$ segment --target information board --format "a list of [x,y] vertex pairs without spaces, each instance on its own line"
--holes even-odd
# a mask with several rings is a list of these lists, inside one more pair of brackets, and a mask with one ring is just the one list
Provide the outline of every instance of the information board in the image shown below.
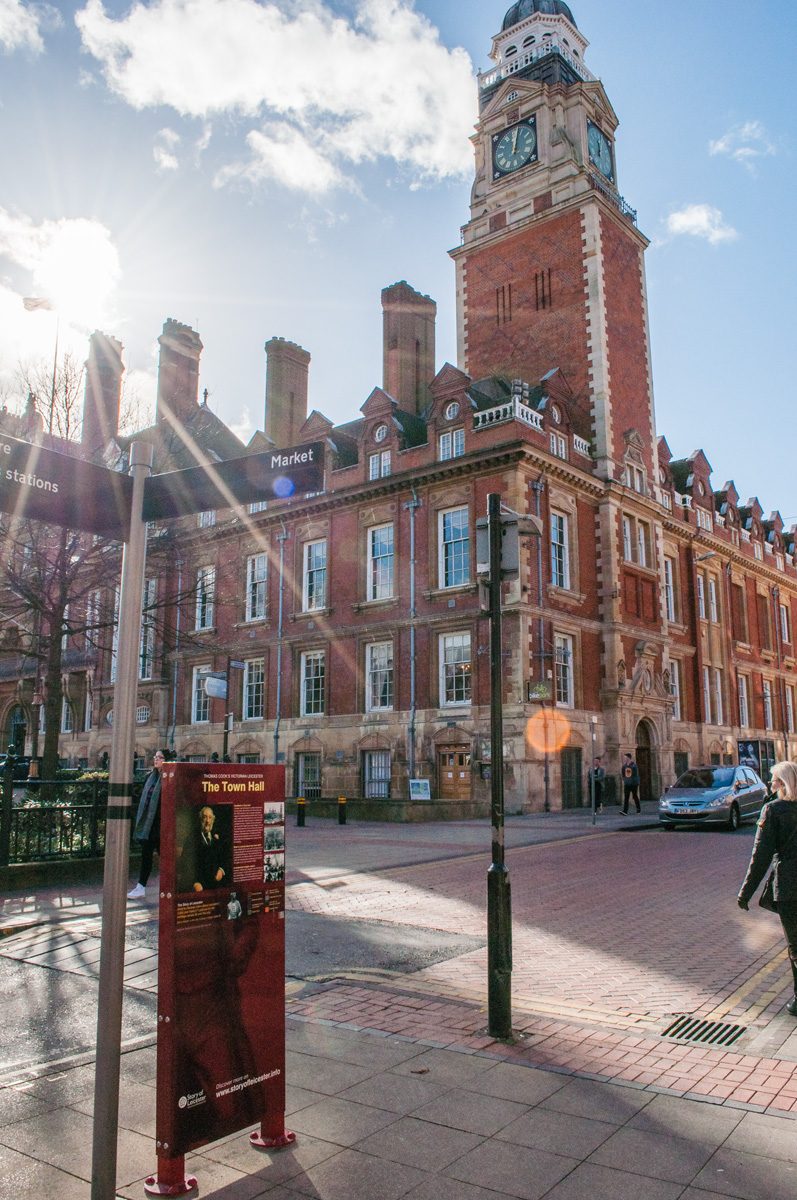
[[156,1135],[158,1158],[174,1158],[260,1121],[271,1128],[283,1128],[285,1100],[285,990],[284,909],[285,865],[285,767],[249,764],[170,763],[163,772],[161,838]]

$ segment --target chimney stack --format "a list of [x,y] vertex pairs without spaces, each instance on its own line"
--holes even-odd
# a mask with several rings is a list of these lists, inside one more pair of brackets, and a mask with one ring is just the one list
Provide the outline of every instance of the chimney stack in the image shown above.
[[421,414],[432,400],[429,385],[435,376],[435,336],[436,304],[430,297],[422,295],[409,286],[405,280],[383,290],[381,294],[383,311],[383,388],[404,410]]
[[300,346],[283,338],[272,338],[264,345],[267,356],[265,417],[265,433],[273,442],[276,448],[287,448],[300,442],[300,431],[307,418],[308,388],[308,373],[311,354]]
[[96,330],[89,339],[89,355],[86,365],[85,389],[81,440],[84,448],[91,455],[101,452],[118,433],[121,386],[121,380],[124,369],[121,359],[123,346],[118,340]]
[[200,337],[193,329],[172,319],[168,319],[158,340],[161,347],[159,361],[156,420],[162,419],[164,402],[179,420],[184,422],[192,416],[198,404],[199,380],[199,360],[203,347]]

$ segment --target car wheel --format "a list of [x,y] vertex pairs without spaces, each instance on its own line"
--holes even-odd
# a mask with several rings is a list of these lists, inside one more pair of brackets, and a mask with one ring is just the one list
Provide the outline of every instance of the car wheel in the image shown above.
[[728,819],[728,830],[734,832],[739,829],[741,822],[739,806],[734,802],[731,807]]

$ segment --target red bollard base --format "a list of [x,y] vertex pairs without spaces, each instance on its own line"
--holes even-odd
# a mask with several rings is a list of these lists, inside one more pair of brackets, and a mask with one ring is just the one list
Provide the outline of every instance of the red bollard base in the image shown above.
[[294,1143],[296,1139],[296,1134],[290,1130],[286,1130],[282,1133],[273,1137],[265,1136],[261,1125],[261,1131],[251,1133],[249,1140],[252,1145],[259,1148],[276,1149],[284,1148]]
[[186,1176],[184,1155],[173,1159],[158,1158],[158,1174],[146,1178],[144,1186],[147,1194],[158,1196],[178,1196],[185,1195],[198,1187],[197,1177]]

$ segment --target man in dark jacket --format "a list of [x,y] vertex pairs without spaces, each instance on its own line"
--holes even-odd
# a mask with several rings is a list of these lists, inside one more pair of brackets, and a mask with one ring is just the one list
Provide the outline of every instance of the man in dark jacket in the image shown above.
[[629,798],[633,796],[637,814],[641,812],[639,793],[640,777],[637,765],[630,754],[624,753],[621,771],[623,786],[623,801],[622,814],[627,815],[629,807]]
[[749,902],[768,870],[774,857],[774,898],[786,938],[793,976],[794,996],[786,1007],[791,1015],[797,1016],[797,764],[791,762],[777,763],[772,771],[770,787],[778,798],[765,805],[761,812],[750,862],[746,876],[737,898],[739,907],[747,911]]

